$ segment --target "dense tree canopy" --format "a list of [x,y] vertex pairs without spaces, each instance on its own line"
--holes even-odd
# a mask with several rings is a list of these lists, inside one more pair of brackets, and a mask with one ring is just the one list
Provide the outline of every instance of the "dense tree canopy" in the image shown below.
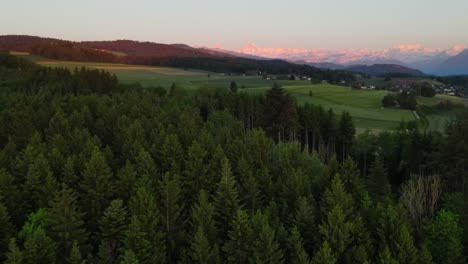
[[429,263],[462,263],[468,247],[467,160],[467,116],[460,116],[449,125],[445,134],[420,132],[417,128],[404,124],[396,131],[357,134],[349,113],[337,113],[314,105],[299,105],[277,85],[264,96],[243,94],[229,87],[191,91],[176,88],[172,93],[163,93],[159,90],[123,86],[107,73],[82,70],[46,69],[6,55],[0,58],[0,261],[7,263]]

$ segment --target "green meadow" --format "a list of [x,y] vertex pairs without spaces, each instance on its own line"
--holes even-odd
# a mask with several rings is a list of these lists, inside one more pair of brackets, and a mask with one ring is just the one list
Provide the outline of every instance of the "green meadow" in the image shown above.
[[[416,119],[411,111],[399,109],[387,109],[381,108],[381,101],[383,97],[387,92],[381,91],[355,90],[351,88],[326,84],[310,85],[300,86],[284,86],[283,88],[297,99],[297,103],[304,104],[309,103],[323,106],[325,108],[330,108],[339,114],[345,111],[349,112],[353,118],[356,126],[360,131],[367,129],[374,131],[389,130],[395,129],[401,121],[411,121]],[[256,88],[245,90],[250,93],[263,93],[267,88]]]
[[[325,84],[312,85],[307,81],[278,81],[288,93],[295,97],[299,104],[309,103],[322,106],[326,109],[333,109],[337,115],[345,111],[350,113],[359,132],[369,129],[374,132],[396,129],[401,121],[418,121],[412,111],[400,109],[386,108],[381,108],[381,100],[388,91],[355,90],[347,87]],[[239,91],[251,94],[258,94],[263,93],[271,87],[274,81],[252,76],[230,75],[191,69],[183,69],[167,67],[158,67],[120,64],[72,62],[64,61],[55,61],[25,54],[16,54],[20,56],[27,56],[32,60],[42,65],[53,67],[65,67],[71,69],[85,67],[109,71],[117,76],[122,83],[139,83],[145,87],[159,87],[169,88],[174,82],[177,86],[189,89],[196,89],[204,87],[217,88],[228,88],[231,81],[235,81],[239,87]],[[450,113],[431,113],[424,116],[423,125],[424,129],[442,131],[448,121],[455,115]],[[449,100],[455,103],[467,104],[468,100],[451,96],[437,95],[433,98],[418,98],[418,104],[426,106],[435,106],[443,101]]]

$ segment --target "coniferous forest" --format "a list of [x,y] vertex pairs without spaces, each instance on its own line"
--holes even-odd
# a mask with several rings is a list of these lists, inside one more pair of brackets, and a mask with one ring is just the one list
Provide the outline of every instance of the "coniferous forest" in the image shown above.
[[465,263],[468,253],[468,115],[462,115],[448,124],[445,133],[420,131],[415,123],[402,123],[398,131],[357,132],[348,113],[338,113],[317,105],[300,105],[277,84],[264,95],[248,95],[230,88],[188,90],[173,85],[169,90],[120,84],[115,76],[100,70],[47,68],[5,53],[0,56],[0,262],[5,263],[258,263]]

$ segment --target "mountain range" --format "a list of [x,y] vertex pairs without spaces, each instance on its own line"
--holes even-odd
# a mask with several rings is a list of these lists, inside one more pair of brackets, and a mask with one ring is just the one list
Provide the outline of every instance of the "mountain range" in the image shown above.
[[378,50],[359,49],[355,50],[350,49],[330,50],[305,49],[301,48],[296,49],[292,48],[287,49],[283,48],[271,48],[259,47],[254,44],[251,44],[235,51],[238,54],[268,58],[279,58],[294,62],[306,63],[315,67],[333,69],[344,69],[353,65],[363,65],[386,64],[399,65],[410,68],[416,69],[428,74],[443,75],[464,75],[468,74],[468,47],[465,45],[459,45],[446,49],[427,48],[420,45],[398,45],[388,49]]
[[[349,49],[343,49],[334,51],[305,49],[262,48],[252,44],[237,50],[231,50],[220,48],[194,47],[184,44],[165,44],[127,40],[74,42],[42,37],[19,35],[0,36],[0,49],[29,52],[55,59],[60,59],[107,62],[160,65],[208,67],[213,68],[215,64],[229,65],[228,70],[247,71],[270,68],[274,64],[277,70],[280,64],[282,69],[294,67],[299,69],[305,65],[320,69],[340,70],[363,73],[371,75],[382,75],[390,73],[396,73],[417,76],[431,74],[443,76],[452,75],[468,75],[468,50],[466,46],[460,45],[447,49],[436,49],[426,48],[420,45],[400,45],[379,51],[364,49],[353,50]],[[297,67],[290,64],[298,64]],[[310,71],[314,69],[306,69]]]

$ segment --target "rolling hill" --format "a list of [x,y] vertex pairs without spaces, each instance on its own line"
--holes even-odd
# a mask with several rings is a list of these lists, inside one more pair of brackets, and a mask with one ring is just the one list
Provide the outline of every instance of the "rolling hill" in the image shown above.
[[352,82],[355,78],[352,73],[333,71],[326,71],[307,65],[300,65],[282,60],[274,59],[259,59],[240,57],[233,53],[224,53],[220,51],[201,48],[196,48],[183,44],[165,44],[127,40],[103,41],[89,41],[75,42],[63,40],[30,36],[12,35],[0,36],[0,50],[7,50],[29,52],[34,55],[56,60],[82,62],[114,63],[198,69],[215,72],[254,75],[262,73],[288,76],[292,74],[312,77],[334,83],[341,81]]
[[344,68],[346,71],[350,71],[355,72],[362,73],[374,76],[380,76],[388,74],[402,74],[410,76],[416,76],[420,77],[425,75],[424,73],[418,70],[409,68],[404,66],[393,64],[375,64],[370,66],[366,65],[356,65]]

